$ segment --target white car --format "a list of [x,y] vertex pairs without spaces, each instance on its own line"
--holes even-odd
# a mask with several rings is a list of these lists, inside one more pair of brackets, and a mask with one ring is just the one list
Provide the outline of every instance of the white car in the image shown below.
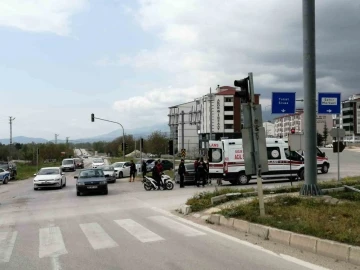
[[129,162],[117,162],[110,165],[114,167],[116,173],[116,177],[118,178],[129,177],[130,175],[130,167],[131,163]]
[[34,174],[35,177],[33,181],[34,189],[34,190],[38,190],[40,188],[56,187],[61,189],[62,188],[66,186],[66,178],[60,167],[43,167],[45,168],[41,168],[37,174]]
[[101,158],[95,158],[94,160],[93,158],[92,164],[92,168],[97,168],[105,165],[104,160]]

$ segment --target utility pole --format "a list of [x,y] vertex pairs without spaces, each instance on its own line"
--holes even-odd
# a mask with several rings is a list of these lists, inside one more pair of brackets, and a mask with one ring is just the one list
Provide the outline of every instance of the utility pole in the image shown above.
[[10,139],[9,143],[10,151],[10,159],[12,159],[13,149],[12,133],[12,124],[15,119],[16,118],[11,116],[9,117],[10,131]]
[[184,148],[184,111],[181,111],[181,128],[182,126],[181,131],[181,146],[183,150]]
[[305,182],[300,191],[300,195],[307,195],[312,196],[317,195],[321,195],[321,191],[317,184],[317,155],[315,150],[317,145],[316,114],[316,64],[315,41],[315,0],[302,0],[303,14],[303,63],[304,85],[304,120],[306,124],[306,127],[304,131],[305,143]]
[[59,135],[60,134],[55,134],[55,144],[57,144],[57,139]]
[[212,103],[213,99],[212,94],[212,90],[210,87],[210,100],[209,98],[210,104],[210,128],[209,132],[210,136],[210,140],[212,140],[212,112],[213,108],[212,104],[214,103]]

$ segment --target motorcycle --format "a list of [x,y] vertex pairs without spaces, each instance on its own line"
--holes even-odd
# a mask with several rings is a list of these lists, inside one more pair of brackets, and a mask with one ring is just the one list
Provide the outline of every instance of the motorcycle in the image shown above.
[[[143,182],[145,191],[149,191],[153,189],[155,190],[158,189],[157,183],[156,180],[148,176],[144,176]],[[168,175],[162,174],[161,177],[160,186],[163,187],[163,190],[171,190],[174,188],[174,184],[170,177]]]

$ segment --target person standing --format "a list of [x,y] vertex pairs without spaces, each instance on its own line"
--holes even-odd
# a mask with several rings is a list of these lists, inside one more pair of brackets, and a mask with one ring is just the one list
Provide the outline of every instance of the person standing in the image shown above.
[[184,177],[186,170],[184,163],[184,159],[181,159],[181,161],[179,165],[178,172],[178,173],[180,177],[180,188],[184,188]]
[[144,160],[142,164],[142,170],[141,168],[143,177],[144,179],[147,171],[147,169],[146,163]]
[[[206,165],[203,159],[204,158],[201,158],[199,163],[198,164],[197,169],[198,173],[198,177],[199,181],[201,181],[203,187],[205,186],[206,178]],[[199,187],[199,182],[197,182],[197,187]]]
[[131,182],[131,178],[133,177],[133,181],[134,183],[136,172],[136,166],[134,162],[132,161],[134,160],[131,160],[130,169],[130,178],[129,182]]
[[195,180],[197,187],[199,187],[198,182],[199,178],[198,180],[198,172],[197,167],[198,169],[199,158],[197,158],[194,163],[195,176]]

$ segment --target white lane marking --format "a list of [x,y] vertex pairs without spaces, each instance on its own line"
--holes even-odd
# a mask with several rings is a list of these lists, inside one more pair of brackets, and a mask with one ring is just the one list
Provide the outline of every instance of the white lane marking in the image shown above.
[[59,227],[46,227],[48,228],[43,228],[39,229],[39,243],[40,241],[39,250],[39,258],[50,257],[55,257],[60,255],[67,254],[67,250],[66,250],[61,231]]
[[116,247],[119,245],[103,230],[103,228],[97,223],[89,223],[85,224],[80,224],[80,226],[83,232],[91,245],[95,250],[100,249]]
[[293,260],[291,261],[299,265],[304,266],[306,265],[307,268],[314,270],[331,270],[320,266],[298,259],[291,256],[278,254],[272,251],[266,249],[260,246],[255,245],[246,241],[241,240],[237,238],[217,231],[203,225],[195,223],[191,221],[177,216],[165,210],[157,208],[158,207],[149,207],[153,210],[173,218],[181,222],[188,224],[205,231],[222,237],[237,243],[250,247],[263,252],[267,253],[276,257],[281,258],[288,261]]
[[5,262],[9,262],[12,254],[15,243],[17,236],[17,232],[15,231],[13,232],[0,232],[0,263]]
[[144,243],[148,242],[152,242],[164,240],[162,237],[149,230],[136,222],[130,219],[123,219],[121,220],[115,220],[116,223],[123,228],[128,232],[135,237],[140,241]]
[[62,269],[59,261],[59,257],[57,256],[53,257],[51,257],[52,269],[55,270],[60,270]]
[[148,218],[156,223],[166,227],[180,234],[190,237],[195,236],[206,235],[206,233],[200,231],[176,221],[167,217],[163,216],[151,216],[153,217],[148,217]]

